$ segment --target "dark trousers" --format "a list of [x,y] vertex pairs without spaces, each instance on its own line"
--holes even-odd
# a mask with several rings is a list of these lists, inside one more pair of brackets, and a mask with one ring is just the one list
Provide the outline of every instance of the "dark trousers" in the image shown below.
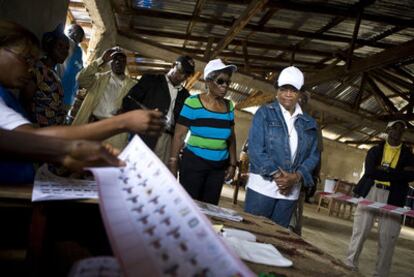
[[218,167],[210,162],[196,156],[188,151],[185,150],[180,164],[180,183],[190,195],[193,199],[217,205],[220,197],[222,187],[224,182],[225,172],[225,166],[220,166]]

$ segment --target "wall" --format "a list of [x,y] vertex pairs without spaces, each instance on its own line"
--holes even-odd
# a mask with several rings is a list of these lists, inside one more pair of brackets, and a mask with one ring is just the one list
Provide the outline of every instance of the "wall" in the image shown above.
[[60,23],[65,23],[69,0],[56,0],[52,1],[44,0],[0,0],[0,18],[10,20],[18,23],[24,26],[36,34],[40,39],[44,32],[52,30]]
[[[359,180],[366,154],[366,150],[363,150],[348,146],[342,143],[335,142],[330,140],[324,139],[324,150],[322,154],[322,160],[321,179],[330,178],[336,178],[355,183]],[[236,110],[235,117],[236,122],[235,126],[235,130],[237,141],[237,153],[240,153],[241,148],[248,135],[251,123],[252,115],[245,112],[241,112]]]

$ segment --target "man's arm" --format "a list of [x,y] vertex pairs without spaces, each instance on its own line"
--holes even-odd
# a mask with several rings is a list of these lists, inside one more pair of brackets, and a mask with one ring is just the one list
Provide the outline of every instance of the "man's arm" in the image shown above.
[[116,157],[118,151],[110,149],[100,143],[80,140],[67,140],[41,136],[17,131],[9,131],[0,129],[0,156],[2,160],[9,161],[49,162],[60,163],[74,170],[80,170],[85,167],[90,166],[120,166],[125,164]]
[[103,120],[88,124],[72,126],[54,126],[43,128],[35,128],[29,124],[21,125],[14,130],[40,135],[51,136],[56,138],[71,139],[103,140],[117,134],[124,132],[129,132],[150,135],[159,135],[164,125],[163,121],[161,117],[162,115],[159,111],[149,110],[138,110],[119,115]]
[[77,80],[80,88],[90,89],[95,83],[97,79],[96,75],[103,66],[110,61],[111,57],[110,56],[114,51],[113,49],[109,49],[104,52],[103,56],[94,61],[80,71],[77,75]]

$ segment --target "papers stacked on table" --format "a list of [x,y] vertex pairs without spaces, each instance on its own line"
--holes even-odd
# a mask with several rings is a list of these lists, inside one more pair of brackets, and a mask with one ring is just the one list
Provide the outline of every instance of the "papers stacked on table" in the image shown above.
[[61,200],[80,199],[98,199],[98,190],[97,186],[96,181],[76,179],[60,177],[50,172],[46,163],[44,165],[40,167],[36,173],[33,190],[32,197],[32,202],[43,201]]
[[240,222],[243,220],[243,217],[235,211],[230,209],[224,208],[214,205],[202,202],[197,202],[197,204],[202,213],[206,214],[210,216],[221,218],[233,221]]

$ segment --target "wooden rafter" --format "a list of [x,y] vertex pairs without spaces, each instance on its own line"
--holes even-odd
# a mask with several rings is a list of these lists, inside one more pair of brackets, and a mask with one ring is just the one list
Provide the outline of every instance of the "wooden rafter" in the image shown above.
[[307,86],[313,86],[321,83],[327,81],[333,80],[347,76],[353,74],[357,74],[363,72],[390,65],[396,63],[401,60],[407,59],[407,57],[414,56],[414,40],[410,41],[383,51],[381,52],[359,60],[354,62],[348,71],[344,66],[331,70],[322,70],[313,74],[308,77]]
[[353,104],[353,109],[357,111],[358,111],[362,102],[362,98],[364,93],[367,81],[367,74],[363,72],[359,89],[358,94]]
[[390,81],[377,74],[374,72],[370,72],[371,77],[372,77],[376,80],[382,85],[384,86],[391,91],[407,101],[409,101],[410,100],[408,95],[399,91],[396,87],[392,85]]
[[389,99],[389,98],[384,95],[384,94],[377,85],[370,77],[368,74],[367,81],[367,82],[371,89],[372,94],[373,94],[376,99],[380,104],[386,112],[390,113],[394,113],[398,112],[398,111],[394,105]]
[[[349,38],[344,36],[321,34],[316,34],[312,32],[303,31],[277,27],[260,26],[256,24],[250,23],[244,26],[244,30],[274,34],[288,35],[305,38],[309,38],[330,41],[349,43]],[[122,17],[135,16],[141,16],[182,21],[189,21],[192,19],[192,15],[188,15],[179,13],[166,12],[157,10],[142,8],[135,8],[127,11],[118,11],[117,14]],[[232,27],[234,24],[232,19],[228,18],[217,18],[202,16],[194,19],[195,21],[208,24],[224,26],[225,27]],[[388,48],[394,46],[393,44],[382,42],[378,42],[372,43],[364,39],[357,39],[356,43],[360,45],[373,46],[371,47]]]
[[338,136],[335,140],[336,141],[338,141],[344,137],[352,133],[358,129],[362,128],[361,127],[360,125],[356,125],[356,126],[344,132]]
[[352,62],[352,58],[355,46],[358,36],[360,25],[362,18],[363,11],[363,7],[362,7],[357,11],[358,16],[357,16],[354,28],[353,34],[348,51],[347,56],[346,65],[348,70],[351,66]]
[[[187,38],[186,34],[174,32],[158,31],[139,28],[136,27],[133,29],[135,34],[140,35],[152,36],[169,38],[174,39],[180,39],[184,40]],[[290,46],[285,45],[273,43],[265,43],[248,41],[247,44],[248,47],[259,48],[270,50],[290,51]],[[297,53],[301,53],[301,54],[318,56],[323,57],[331,56],[332,55],[330,51],[326,51],[313,49],[298,49]],[[207,43],[210,38],[214,38],[213,43],[218,43],[220,40],[220,38],[216,36],[199,36],[191,35],[187,39],[197,42],[202,42]],[[242,46],[244,40],[238,39],[233,39],[230,46]],[[131,35],[129,30],[120,30],[120,33],[127,35]]]
[[244,28],[257,13],[261,11],[268,0],[252,0],[243,12],[234,23],[213,51],[211,56],[214,57],[218,56],[219,53],[228,46],[231,41],[235,38],[240,31],[244,29]]
[[[193,20],[199,16],[202,9],[204,5],[206,0],[197,0],[193,13],[192,18],[187,25],[186,34],[188,38],[191,34],[193,27],[194,27],[196,22]],[[188,39],[186,39],[183,44],[184,49],[185,47]]]
[[243,52],[244,64],[244,68],[247,73],[249,73],[250,72],[249,57],[247,46],[247,42],[243,43],[243,48],[242,46]]

